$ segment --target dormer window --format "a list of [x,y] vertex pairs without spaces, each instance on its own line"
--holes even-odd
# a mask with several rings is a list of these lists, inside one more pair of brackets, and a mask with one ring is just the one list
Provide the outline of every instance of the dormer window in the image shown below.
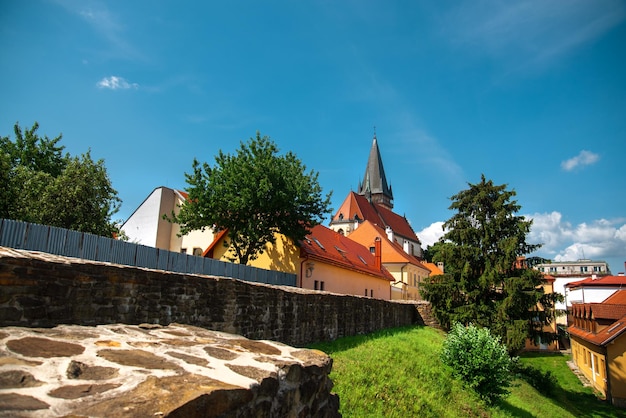
[[343,220],[344,216],[343,213],[340,213],[338,217],[340,219],[338,220]]

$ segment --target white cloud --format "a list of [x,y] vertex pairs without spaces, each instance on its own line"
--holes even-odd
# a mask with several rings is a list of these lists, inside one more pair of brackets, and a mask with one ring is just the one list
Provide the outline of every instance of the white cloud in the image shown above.
[[[574,225],[564,219],[561,213],[555,211],[548,213],[537,213],[530,215],[525,215],[526,219],[534,221],[527,237],[527,242],[533,244],[543,244],[539,250],[533,254],[557,261],[572,261],[584,258],[607,261],[615,274],[619,271],[623,271],[623,263],[626,259],[626,218],[610,220],[603,219],[595,220]],[[437,241],[445,232],[442,228],[444,222],[437,221],[417,233],[424,249]]]
[[439,221],[433,223],[425,228],[421,231],[417,233],[418,238],[419,238],[424,249],[438,241],[445,233],[443,226],[444,222]]
[[595,163],[600,159],[599,155],[592,152],[586,150],[582,150],[578,155],[562,162],[561,167],[566,171],[571,171],[580,166],[585,166],[590,165]]
[[574,225],[564,220],[559,212],[554,211],[550,213],[536,213],[526,217],[534,221],[527,239],[531,243],[542,243],[543,245],[538,254],[557,261],[570,261],[585,258],[608,261],[612,268],[621,268],[620,260],[626,256],[626,219],[617,219],[611,220],[601,219]]
[[136,83],[130,83],[122,77],[114,76],[105,77],[96,84],[98,88],[116,90],[120,89],[138,89],[139,85]]

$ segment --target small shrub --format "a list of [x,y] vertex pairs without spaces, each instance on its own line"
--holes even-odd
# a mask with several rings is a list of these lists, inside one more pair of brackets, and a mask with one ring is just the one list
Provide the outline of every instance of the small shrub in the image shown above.
[[549,396],[553,395],[558,385],[557,377],[549,370],[544,372],[530,365],[525,365],[517,362],[514,367],[514,372],[519,378],[524,380],[533,387],[545,395]]
[[451,367],[454,375],[459,378],[482,398],[491,404],[503,396],[509,394],[509,388],[513,380],[511,372],[513,360],[509,356],[506,347],[500,343],[500,338],[492,335],[487,328],[479,328],[471,324],[467,327],[457,322],[452,328],[443,344],[441,356],[443,363]]

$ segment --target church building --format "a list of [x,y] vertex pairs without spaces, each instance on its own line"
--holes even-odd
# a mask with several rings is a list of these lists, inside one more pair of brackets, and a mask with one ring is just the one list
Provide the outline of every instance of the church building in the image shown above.
[[357,192],[351,191],[331,220],[329,227],[342,234],[348,236],[366,220],[379,227],[384,229],[390,241],[397,243],[408,255],[421,259],[422,255],[421,243],[406,218],[393,212],[393,195],[392,188],[386,177],[376,135],[374,134],[373,140],[363,179],[360,183]]

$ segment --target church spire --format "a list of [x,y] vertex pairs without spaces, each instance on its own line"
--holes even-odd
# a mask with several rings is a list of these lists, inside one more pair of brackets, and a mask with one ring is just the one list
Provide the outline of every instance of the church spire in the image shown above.
[[393,194],[390,186],[388,186],[378,145],[375,128],[372,145],[369,156],[363,180],[359,187],[358,194],[366,197],[373,203],[379,203],[391,210],[393,207]]

